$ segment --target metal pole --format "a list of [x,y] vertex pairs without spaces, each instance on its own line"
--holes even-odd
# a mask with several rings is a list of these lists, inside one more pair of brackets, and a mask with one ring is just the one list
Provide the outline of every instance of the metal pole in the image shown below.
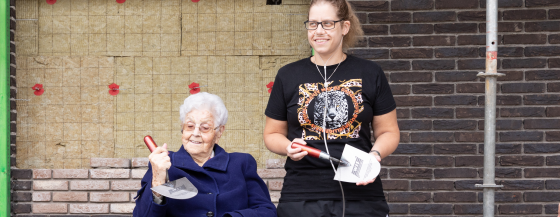
[[10,9],[9,5],[10,1],[6,0],[0,3],[0,202],[0,216],[10,216],[10,206],[11,202],[10,189],[10,70],[10,31],[9,27],[10,21]]
[[495,184],[495,136],[496,102],[496,82],[498,76],[502,76],[505,74],[497,73],[497,53],[498,49],[497,30],[498,11],[497,2],[499,0],[487,0],[486,7],[486,17],[487,21],[486,28],[486,73],[479,73],[478,76],[485,77],[485,120],[484,143],[484,169],[483,184],[475,186],[483,188],[483,217],[494,217],[494,194],[495,188],[503,187]]

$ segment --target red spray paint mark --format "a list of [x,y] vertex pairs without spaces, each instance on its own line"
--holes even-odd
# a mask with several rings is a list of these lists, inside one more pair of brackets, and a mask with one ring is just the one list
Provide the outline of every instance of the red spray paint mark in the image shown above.
[[189,85],[188,86],[191,90],[190,89],[190,94],[196,94],[200,92],[201,90],[198,83],[192,82],[194,83],[192,83]]
[[114,96],[118,94],[119,92],[119,85],[118,85],[114,83],[112,83],[112,84],[108,86],[110,90],[109,89],[109,94]]
[[271,81],[270,83],[265,86],[268,88],[268,93],[271,93],[274,83],[274,82]]
[[56,0],[46,0],[47,4],[48,4],[52,5],[56,3]]
[[125,3],[126,0],[116,0],[116,2],[120,4]]
[[198,0],[192,0],[192,2],[196,3],[200,1]]
[[39,96],[43,94],[45,90],[43,89],[43,85],[41,84],[37,84],[33,86],[32,89],[34,90],[34,94],[37,96]]
[[497,58],[497,51],[489,51],[487,53],[487,57],[485,58],[492,60],[498,59]]

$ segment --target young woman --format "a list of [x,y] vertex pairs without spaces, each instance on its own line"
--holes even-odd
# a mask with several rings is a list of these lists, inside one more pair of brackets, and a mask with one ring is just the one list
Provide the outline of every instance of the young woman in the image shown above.
[[[308,152],[291,148],[293,142],[304,144],[330,153],[332,157],[340,158],[346,143],[376,157],[378,161],[389,155],[397,148],[400,136],[396,118],[396,105],[383,71],[376,63],[349,55],[343,52],[347,48],[352,46],[359,36],[363,34],[358,20],[348,2],[344,0],[311,0],[309,16],[305,24],[308,34],[308,41],[315,51],[315,55],[284,66],[278,72],[265,113],[267,117],[264,133],[264,140],[268,149],[275,153],[288,156],[285,168],[287,172],[278,207],[278,216],[383,216],[387,216],[389,209],[384,197],[381,180],[377,178],[356,183],[341,183],[333,180],[335,165],[330,162],[306,156]],[[373,129],[374,145],[371,139]]]

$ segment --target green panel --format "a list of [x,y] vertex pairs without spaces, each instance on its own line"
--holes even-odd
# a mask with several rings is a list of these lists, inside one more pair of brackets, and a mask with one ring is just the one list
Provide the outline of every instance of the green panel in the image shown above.
[[11,200],[10,193],[10,99],[9,101],[10,95],[10,53],[9,49],[10,41],[10,32],[9,28],[10,18],[10,9],[8,0],[3,0],[0,4],[0,75],[0,216],[10,216],[10,204]]

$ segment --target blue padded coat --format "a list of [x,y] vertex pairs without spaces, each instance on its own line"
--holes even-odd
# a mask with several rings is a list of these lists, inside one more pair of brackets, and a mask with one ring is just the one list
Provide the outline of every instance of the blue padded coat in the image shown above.
[[211,216],[216,217],[226,216],[239,217],[277,217],[276,208],[271,201],[267,186],[258,175],[256,161],[251,155],[243,153],[228,153],[216,144],[214,148],[214,157],[210,159],[201,167],[195,163],[191,156],[187,153],[183,146],[176,152],[170,152],[170,156],[172,165],[168,172],[169,180],[175,180],[186,176],[198,190],[198,194],[193,198],[185,200],[180,200],[165,198],[161,205],[154,203],[151,188],[152,175],[151,164],[141,182],[142,188],[137,192],[136,206],[133,212],[134,217],[192,216],[201,217]]

